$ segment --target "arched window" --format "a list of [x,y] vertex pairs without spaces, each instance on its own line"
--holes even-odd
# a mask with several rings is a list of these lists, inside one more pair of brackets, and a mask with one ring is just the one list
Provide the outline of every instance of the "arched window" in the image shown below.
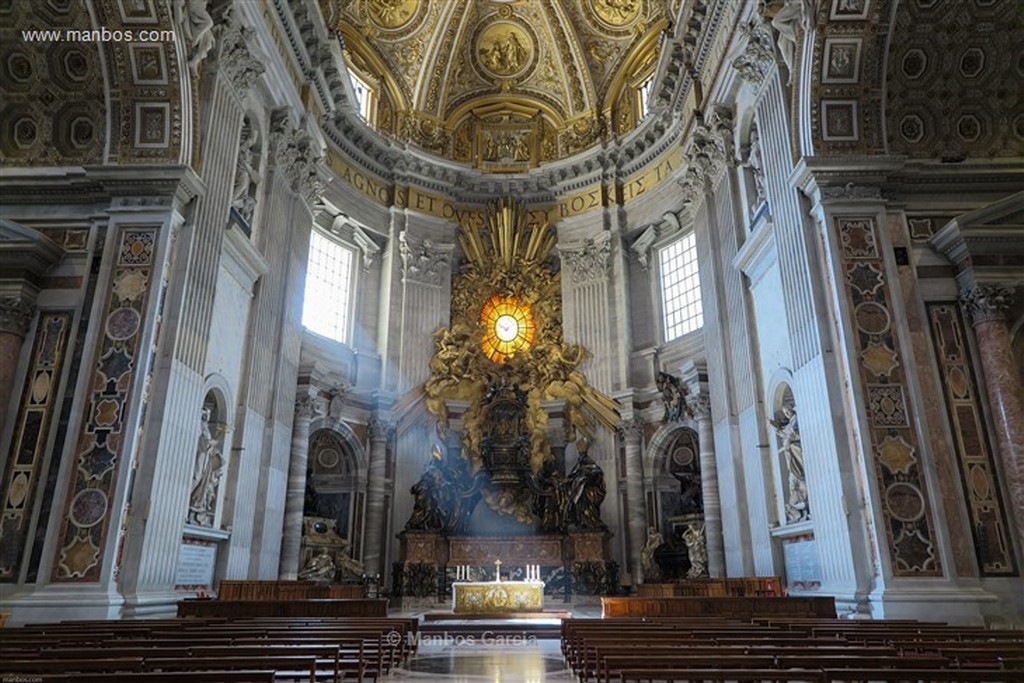
[[695,240],[695,236],[692,232],[659,250],[659,260],[664,332],[664,340],[668,342],[699,329],[703,326],[702,306]]

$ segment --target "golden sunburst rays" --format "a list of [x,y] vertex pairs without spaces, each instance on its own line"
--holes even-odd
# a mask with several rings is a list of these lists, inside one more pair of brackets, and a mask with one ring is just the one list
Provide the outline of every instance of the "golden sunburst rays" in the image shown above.
[[547,221],[535,226],[529,226],[528,213],[523,202],[508,197],[500,198],[488,206],[484,216],[483,227],[463,225],[459,238],[460,245],[469,262],[481,268],[496,268],[508,271],[518,264],[538,263],[546,260],[556,242],[556,236]]

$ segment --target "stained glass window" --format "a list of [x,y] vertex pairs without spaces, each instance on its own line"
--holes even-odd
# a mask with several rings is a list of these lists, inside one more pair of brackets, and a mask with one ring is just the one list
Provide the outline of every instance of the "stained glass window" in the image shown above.
[[536,331],[532,313],[528,304],[513,296],[496,296],[488,299],[481,312],[480,321],[484,328],[482,347],[484,352],[491,361],[498,363],[504,363],[517,352],[527,350],[534,341]]

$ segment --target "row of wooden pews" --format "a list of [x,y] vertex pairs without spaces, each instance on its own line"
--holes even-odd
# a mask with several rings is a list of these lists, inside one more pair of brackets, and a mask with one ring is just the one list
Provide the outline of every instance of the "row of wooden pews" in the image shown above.
[[911,621],[842,621],[834,619],[756,619],[747,621],[713,618],[607,618],[603,619],[567,619],[562,622],[562,650],[571,668],[584,681],[632,683],[687,683],[699,681],[763,681],[820,683],[866,681],[896,682],[977,681],[993,683],[1024,682],[1024,633]]
[[127,680],[240,683],[244,681],[263,682],[378,680],[413,654],[417,643],[418,620],[402,618],[345,618],[339,619],[263,617],[248,619],[210,618],[186,618],[122,621],[83,621],[32,625],[0,631],[0,678],[33,676],[33,680],[91,682]]

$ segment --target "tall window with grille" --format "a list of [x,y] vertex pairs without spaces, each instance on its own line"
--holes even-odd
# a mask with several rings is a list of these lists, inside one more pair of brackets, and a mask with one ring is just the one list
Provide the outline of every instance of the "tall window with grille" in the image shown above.
[[320,232],[313,231],[310,244],[303,312],[303,325],[310,331],[344,343],[349,341],[349,323],[353,285],[353,251]]
[[694,232],[662,248],[659,253],[659,259],[665,341],[671,341],[703,327],[702,304]]

